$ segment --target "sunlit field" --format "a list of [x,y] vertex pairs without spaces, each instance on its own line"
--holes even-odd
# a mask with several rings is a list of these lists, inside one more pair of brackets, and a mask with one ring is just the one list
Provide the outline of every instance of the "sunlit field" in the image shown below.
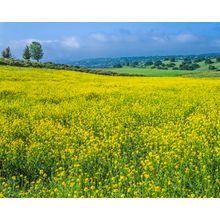
[[220,197],[220,82],[220,78],[153,77],[123,77],[105,76],[69,71],[8,67],[0,67],[0,197],[120,197]]
[[[131,76],[135,74],[139,74],[144,76],[157,77],[174,77],[178,76],[187,77],[220,77],[220,71],[210,71],[207,66],[201,65],[201,67],[197,70],[189,71],[191,70],[174,70],[170,69],[166,70],[160,69],[155,69],[136,67],[132,67],[112,68],[103,68],[99,70],[110,71],[121,74],[130,74]],[[220,68],[220,63],[218,63],[217,67]]]

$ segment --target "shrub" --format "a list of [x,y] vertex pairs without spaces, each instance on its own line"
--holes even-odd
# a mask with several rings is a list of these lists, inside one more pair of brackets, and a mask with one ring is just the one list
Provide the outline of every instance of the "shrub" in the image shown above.
[[122,65],[120,64],[117,64],[113,65],[113,68],[122,68]]
[[220,55],[216,57],[216,62],[220,62]]
[[180,64],[179,69],[184,70],[194,70],[199,68],[201,66],[196,63],[190,63],[182,62],[184,63]]
[[147,61],[146,63],[145,61],[145,66],[149,66],[153,65],[153,62],[151,61]]
[[168,62],[167,67],[172,67],[176,66],[176,64],[172,62],[170,63],[169,64]]
[[211,65],[209,65],[209,70],[215,70],[217,68],[215,66]]
[[153,65],[158,66],[163,65],[162,61],[159,60],[153,63],[155,64]]
[[205,62],[205,64],[210,64],[215,63],[210,59],[206,59]]

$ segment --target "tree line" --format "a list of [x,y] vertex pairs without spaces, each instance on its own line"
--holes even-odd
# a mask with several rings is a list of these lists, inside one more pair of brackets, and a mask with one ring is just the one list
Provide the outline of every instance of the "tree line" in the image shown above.
[[[26,46],[23,52],[22,56],[24,60],[31,60],[29,59],[36,60],[38,62],[43,58],[44,52],[43,54],[43,49],[40,43],[38,42],[33,41],[30,45],[26,45]],[[10,47],[8,47],[2,51],[2,57],[7,59],[12,58],[12,56],[11,52]]]
[[[8,47],[2,51],[2,56],[3,58],[0,57],[0,65],[15,66],[20,67],[24,67],[45,68],[50,69],[65,70],[69,70],[73,71],[90,73],[95,74],[101,75],[122,76],[130,76],[130,74],[118,73],[112,71],[108,71],[92,69],[87,68],[83,67],[64,64],[58,64],[51,62],[39,62],[42,58],[44,54],[43,49],[40,43],[38,42],[33,42],[29,45],[26,45],[26,46],[23,51],[22,57],[23,59],[14,59],[11,53],[10,47]],[[131,76],[144,76],[141,74],[135,74]],[[32,62],[31,59],[38,61],[36,62]]]
[[165,70],[171,69],[174,70],[195,70],[201,67],[200,64],[202,64],[202,62],[207,65],[209,70],[218,70],[218,68],[211,64],[219,63],[220,61],[220,55],[218,55],[214,58],[203,57],[195,58],[188,57],[176,58],[172,57],[170,58],[166,58],[151,60],[132,61],[123,63],[116,63],[112,66],[113,68],[132,67],[138,67],[154,69]]

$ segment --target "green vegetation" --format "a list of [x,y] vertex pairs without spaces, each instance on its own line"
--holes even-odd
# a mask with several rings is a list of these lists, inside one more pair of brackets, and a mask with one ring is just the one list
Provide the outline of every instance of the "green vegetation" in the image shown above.
[[[38,62],[44,56],[42,45],[38,42],[33,42],[29,45],[26,45],[22,55],[23,59],[24,60],[12,58],[10,47],[8,47],[2,51],[2,58],[0,58],[0,65],[4,65],[25,67],[46,68],[50,69],[67,70],[97,74],[103,75],[120,76],[154,76],[159,77],[166,76],[171,77],[178,76],[201,77],[219,77],[220,73],[220,55],[216,55],[184,56],[172,56],[162,57],[158,56],[150,57],[133,57],[111,58],[90,59],[80,61],[78,62],[84,65],[80,66],[76,66],[64,64],[56,64],[52,62]],[[98,60],[100,63],[100,65],[111,66],[110,68],[99,68],[93,69],[87,67],[89,66],[97,66]],[[36,62],[30,60],[30,59],[38,61]]]
[[219,55],[219,54],[215,53],[217,54],[211,54],[191,55],[166,56],[162,56],[132,57],[128,57],[108,58],[103,58],[85,59],[73,62],[72,63],[73,65],[77,65],[82,67],[95,68],[108,68],[117,67],[118,65],[122,66],[139,67],[145,67],[150,66],[156,63],[156,67],[161,65],[162,68],[167,68],[166,64],[172,63],[177,65],[177,66],[184,61],[194,62],[196,63],[204,61],[207,59],[216,60]]
[[212,59],[206,59],[184,60],[175,60],[175,62],[170,62],[170,60],[160,61],[153,62],[151,61],[146,62],[144,67],[123,66],[119,68],[103,68],[100,70],[106,70],[116,72],[122,74],[124,73],[132,75],[133,74],[140,74],[146,76],[155,76],[159,77],[166,76],[183,76],[196,77],[196,76],[200,77],[204,76],[205,77],[219,77],[220,75],[220,62],[217,62],[214,58]]
[[7,47],[6,49],[2,51],[2,57],[7,59],[12,57],[10,47]]
[[32,42],[29,47],[30,55],[30,56],[32,59],[37,61],[38,63],[40,59],[42,59],[44,52],[43,54],[43,50],[41,44],[38,42]]
[[124,67],[120,68],[104,68],[100,70],[105,70],[112,71],[123,74],[123,73],[130,74],[132,76],[134,74],[140,74],[144,76],[181,76],[189,73],[186,72],[188,71],[180,70],[162,70],[146,68],[132,67]]
[[91,73],[101,75],[121,76],[144,76],[141,74],[135,74],[135,73],[131,75],[126,73],[117,73],[112,71],[106,70],[98,70],[94,69],[84,68],[77,66],[68,65],[64,64],[56,64],[52,62],[35,62],[28,60],[24,60],[9,58],[11,59],[0,58],[0,65],[14,66],[25,67],[44,68],[50,69],[65,70],[69,70],[81,72]]
[[30,60],[31,56],[31,54],[28,46],[26,46],[23,52],[23,59],[28,60]]
[[202,68],[201,69],[201,70],[190,71],[182,70],[164,70],[152,69],[138,68],[128,67],[125,67],[121,68],[105,68],[100,70],[107,70],[116,72],[120,74],[125,74],[123,73],[130,74],[131,77],[134,74],[140,74],[144,76],[153,77],[172,77],[176,76],[193,77],[203,77],[201,76],[208,77],[220,77],[220,71],[216,71],[216,70],[209,71],[208,69]]

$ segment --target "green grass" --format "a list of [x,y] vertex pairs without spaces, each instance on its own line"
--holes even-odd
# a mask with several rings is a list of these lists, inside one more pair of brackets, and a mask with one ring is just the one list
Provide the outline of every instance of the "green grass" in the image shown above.
[[182,70],[166,70],[150,69],[134,67],[125,67],[121,68],[107,68],[104,70],[114,71],[112,72],[128,74],[134,75],[132,74],[141,74],[145,76],[179,76],[188,74],[190,74],[186,72],[188,71]]
[[[220,71],[211,71],[207,68],[210,66],[204,63],[205,62],[201,62],[197,64],[201,65],[199,66],[201,67],[197,69],[192,71],[186,70],[176,70],[170,69],[166,70],[160,69],[152,69],[149,67],[145,68],[139,67],[132,67],[112,68],[104,68],[101,70],[106,70],[122,74],[132,74],[130,75],[136,74],[140,74],[146,76],[153,77],[151,76],[160,77],[164,77],[162,76],[171,77],[177,76],[192,77],[220,77]],[[217,68],[220,69],[220,63],[215,63],[211,65],[213,65]],[[179,60],[177,63],[176,61],[177,66],[181,63]]]

